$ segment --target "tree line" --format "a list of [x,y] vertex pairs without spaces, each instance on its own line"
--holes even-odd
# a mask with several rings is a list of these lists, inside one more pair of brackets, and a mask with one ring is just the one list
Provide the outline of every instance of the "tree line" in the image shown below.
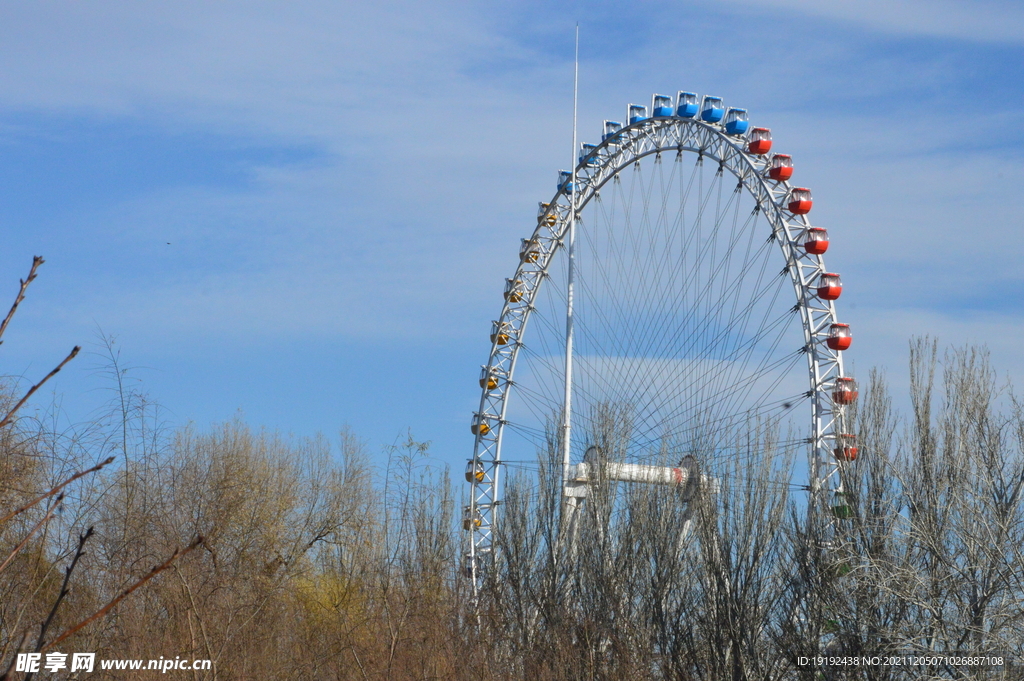
[[[210,658],[212,669],[181,672],[197,679],[663,679],[722,681],[964,679],[1021,679],[1024,659],[1024,410],[1011,388],[999,381],[983,349],[963,348],[940,353],[934,340],[911,343],[909,413],[898,415],[883,374],[872,372],[849,426],[858,435],[859,455],[844,471],[844,497],[809,496],[793,483],[796,451],[773,423],[753,423],[741,431],[718,434],[732,455],[706,458],[706,473],[721,483],[684,500],[679,489],[600,482],[593,486],[569,540],[559,498],[560,470],[555,444],[538,453],[537,474],[508,476],[493,556],[476,594],[462,567],[465,543],[450,473],[412,436],[375,455],[348,430],[335,438],[288,439],[235,421],[207,430],[163,427],[158,409],[134,389],[112,343],[106,345],[115,398],[110,413],[88,424],[58,429],[50,419],[17,415],[23,397],[12,382],[0,393],[0,411],[10,416],[0,427],[0,679],[30,678],[14,668],[18,652],[95,652],[99,658]],[[609,408],[607,417],[588,435],[609,460],[625,447],[629,427],[623,411]],[[801,659],[910,656],[928,660],[926,665],[814,666]],[[98,670],[89,675],[61,671],[51,678],[126,678]],[[949,660],[1002,657],[1006,664],[966,666]]]

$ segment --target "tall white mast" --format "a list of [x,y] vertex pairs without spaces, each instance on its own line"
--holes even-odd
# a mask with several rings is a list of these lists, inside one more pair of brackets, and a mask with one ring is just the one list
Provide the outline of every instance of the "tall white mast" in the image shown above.
[[568,482],[571,450],[571,409],[573,358],[573,342],[574,322],[573,318],[574,272],[575,268],[574,255],[576,216],[576,178],[578,79],[579,26],[577,22],[575,37],[572,155],[571,190],[568,195],[570,205],[567,249],[568,255],[566,334],[565,357],[565,387],[562,430],[563,478],[563,489]]

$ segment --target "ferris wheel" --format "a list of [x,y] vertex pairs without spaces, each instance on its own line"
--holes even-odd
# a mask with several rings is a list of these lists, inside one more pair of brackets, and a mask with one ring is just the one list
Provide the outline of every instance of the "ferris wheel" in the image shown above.
[[[690,485],[712,459],[740,456],[728,442],[753,424],[778,430],[781,447],[809,453],[808,486],[811,494],[833,495],[842,514],[843,471],[857,456],[857,441],[844,422],[844,410],[857,399],[856,381],[844,375],[842,354],[852,343],[850,327],[838,320],[835,303],[843,291],[840,276],[827,270],[822,256],[830,246],[828,232],[810,223],[811,190],[791,185],[793,158],[773,151],[770,129],[750,126],[746,109],[727,108],[720,97],[680,91],[675,98],[654,94],[650,107],[630,104],[624,122],[605,121],[600,144],[581,144],[575,169],[559,172],[555,197],[540,205],[535,225],[521,243],[517,267],[510,267],[500,313],[491,325],[489,357],[480,374],[481,398],[470,427],[476,442],[466,472],[470,498],[462,520],[469,537],[465,568],[476,584],[491,559],[501,511],[503,469],[537,459],[538,452],[556,450],[562,465],[562,494],[570,503],[599,451],[618,480]],[[614,443],[608,439],[608,423],[615,424]]]

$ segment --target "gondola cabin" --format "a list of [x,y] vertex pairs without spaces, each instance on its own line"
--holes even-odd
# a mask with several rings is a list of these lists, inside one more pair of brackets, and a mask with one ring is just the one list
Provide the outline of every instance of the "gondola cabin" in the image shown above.
[[490,432],[490,426],[484,421],[478,417],[471,426],[471,431],[474,435],[478,435],[483,436]]
[[652,101],[652,117],[670,117],[674,115],[675,111],[670,97],[661,95],[654,94]]
[[525,294],[525,286],[521,280],[506,279],[504,295],[505,300],[511,303],[516,303],[521,302]]
[[746,133],[749,127],[748,113],[746,109],[736,108],[730,108],[725,115],[725,125],[726,133],[730,135],[742,135]]
[[492,326],[492,332],[490,336],[491,342],[500,345],[505,345],[509,342],[510,324],[506,322],[493,321]]
[[618,144],[620,140],[619,132],[623,125],[619,122],[607,120],[604,123],[604,131],[602,135],[602,141],[611,143],[612,144]]
[[793,162],[791,156],[783,154],[776,154],[772,157],[768,173],[770,178],[777,181],[785,181],[790,179],[793,174]]
[[763,155],[768,153],[772,145],[772,139],[770,129],[757,127],[751,129],[747,145],[749,153],[756,155]]
[[572,179],[572,172],[570,171],[560,170],[558,174],[558,179],[557,190],[560,192],[564,192],[567,194],[572,194],[574,189]]
[[836,435],[836,446],[833,453],[836,459],[840,461],[849,462],[856,460],[858,452],[857,442],[857,438],[855,434],[840,433]]
[[790,192],[787,205],[790,212],[796,215],[803,215],[809,213],[813,205],[813,202],[810,190],[806,188],[793,188]]
[[822,273],[818,278],[816,284],[816,291],[817,297],[823,300],[835,300],[839,298],[842,292],[842,282],[839,274],[833,273]]
[[854,403],[859,395],[857,383],[855,379],[851,377],[840,377],[835,380],[832,392],[832,399],[835,404],[842,405],[846,405]]
[[477,460],[471,460],[467,465],[465,476],[467,482],[482,482],[485,476],[485,472],[482,463]]
[[676,112],[678,116],[685,118],[692,118],[697,115],[699,110],[698,95],[691,92],[679,91],[677,97],[677,105]]
[[853,510],[850,504],[850,494],[843,492],[837,492],[834,494],[832,510],[834,517],[843,520],[852,518],[854,514]]
[[630,125],[646,120],[648,119],[646,107],[639,105],[630,104],[628,107],[628,114],[627,119]]
[[557,222],[557,217],[550,209],[550,204],[542,202],[540,201],[538,211],[538,222],[550,226],[554,226]]
[[595,153],[596,145],[590,144],[582,144],[579,160],[580,165],[595,166],[599,164],[599,158],[597,153]]
[[479,512],[469,505],[464,508],[463,525],[463,529],[468,531],[479,529],[482,525],[482,519]]
[[721,121],[725,114],[724,104],[722,98],[711,96],[705,96],[701,108],[701,120],[710,123],[717,123]]
[[822,255],[828,250],[829,242],[829,237],[826,229],[818,227],[810,227],[804,232],[802,240],[804,249],[808,254],[815,255]]
[[535,263],[539,259],[541,252],[541,248],[539,242],[534,239],[522,239],[521,242],[520,255],[521,261],[526,262]]
[[848,349],[852,343],[852,335],[848,324],[835,323],[830,326],[829,334],[826,340],[826,344],[830,349],[840,351]]
[[479,381],[481,388],[484,388],[488,390],[495,390],[499,384],[497,375],[494,369],[483,365]]

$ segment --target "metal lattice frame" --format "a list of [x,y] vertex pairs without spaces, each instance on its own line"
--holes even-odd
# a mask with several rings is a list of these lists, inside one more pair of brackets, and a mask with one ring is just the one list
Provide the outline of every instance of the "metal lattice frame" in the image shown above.
[[573,198],[577,217],[604,185],[621,171],[646,156],[673,153],[693,152],[731,172],[751,195],[773,229],[773,237],[781,248],[792,283],[803,328],[810,388],[807,394],[812,405],[810,490],[812,494],[842,490],[841,469],[845,465],[832,456],[844,406],[833,403],[832,390],[837,378],[844,377],[842,353],[825,344],[832,324],[837,322],[834,302],[817,298],[811,282],[826,270],[821,256],[806,253],[798,244],[799,237],[811,226],[805,216],[792,214],[785,208],[791,187],[789,182],[768,179],[768,157],[747,153],[745,136],[728,136],[722,126],[680,117],[652,117],[623,128],[616,136],[596,147],[576,168],[576,191],[561,187],[544,212],[527,244],[531,243],[512,280],[520,282],[519,295],[508,298],[492,333],[492,345],[486,370],[493,379],[493,389],[485,379],[478,411],[474,416],[473,430],[476,435],[470,484],[470,504],[464,524],[470,535],[466,566],[474,585],[478,584],[482,567],[491,555],[500,499],[500,461],[506,414],[517,358],[537,295],[555,255],[566,235]]

